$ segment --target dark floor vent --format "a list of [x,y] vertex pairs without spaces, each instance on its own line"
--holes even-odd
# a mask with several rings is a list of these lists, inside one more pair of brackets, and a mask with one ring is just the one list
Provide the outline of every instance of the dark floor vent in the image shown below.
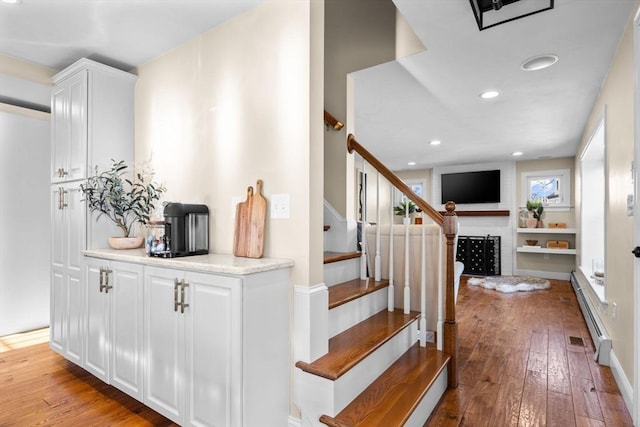
[[570,336],[569,338],[571,346],[572,345],[584,347],[584,342],[582,338],[578,337]]

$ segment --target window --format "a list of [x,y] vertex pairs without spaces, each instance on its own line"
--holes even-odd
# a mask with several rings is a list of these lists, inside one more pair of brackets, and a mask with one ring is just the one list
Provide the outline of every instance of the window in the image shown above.
[[553,170],[530,172],[523,172],[521,176],[521,206],[526,206],[526,201],[541,200],[545,209],[561,211],[570,209],[571,199],[571,192],[570,169],[560,169],[558,170]]
[[584,276],[588,278],[592,288],[601,301],[605,302],[605,252],[604,248],[605,234],[605,148],[606,140],[604,111],[602,116],[580,157],[581,171],[581,196],[580,253],[579,266]]
[[[424,200],[426,201],[426,193],[425,195],[426,188],[426,184],[425,180],[417,179],[403,179],[404,182],[409,186],[411,190]],[[406,195],[395,189],[393,198],[396,206],[403,202],[407,200]]]

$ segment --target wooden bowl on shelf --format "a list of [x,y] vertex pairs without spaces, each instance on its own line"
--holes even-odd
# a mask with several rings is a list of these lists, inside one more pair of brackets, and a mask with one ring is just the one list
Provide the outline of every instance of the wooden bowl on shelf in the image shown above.
[[536,246],[538,242],[538,240],[526,240],[526,244],[529,246]]

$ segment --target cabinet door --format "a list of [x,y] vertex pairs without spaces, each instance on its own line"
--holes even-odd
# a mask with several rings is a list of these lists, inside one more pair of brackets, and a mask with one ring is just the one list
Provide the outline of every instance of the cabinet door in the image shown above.
[[70,142],[70,114],[69,110],[70,102],[70,92],[67,85],[63,83],[55,86],[52,90],[51,132],[52,139],[51,156],[51,183],[64,181],[65,177],[62,173],[62,169],[68,169]]
[[58,182],[86,178],[87,148],[87,142],[88,138],[87,127],[87,72],[83,71],[55,86],[52,92],[52,136],[53,140],[52,155],[52,182]]
[[189,306],[185,309],[186,319],[186,346],[187,400],[188,404],[186,425],[209,426],[242,426],[241,404],[242,400],[242,358],[240,338],[242,335],[240,298],[241,294],[241,279],[228,277],[193,273],[188,273],[185,280],[188,284],[184,297]]
[[65,328],[66,332],[65,337],[65,354],[66,358],[80,366],[83,366],[84,360],[83,356],[84,328],[84,295],[82,283],[82,271],[73,271],[67,270],[66,291],[66,315]]
[[111,262],[111,273],[107,275],[111,289],[107,289],[111,305],[111,321],[110,325],[111,335],[111,366],[110,383],[121,390],[138,399],[142,400],[142,357],[143,345],[142,341],[143,323],[143,267],[139,265],[117,262]]
[[109,298],[101,286],[101,270],[108,267],[108,262],[99,260],[86,259],[85,263],[86,309],[86,319],[85,368],[103,381],[108,382],[109,376],[109,354],[110,350],[109,333]]
[[49,343],[50,348],[64,355],[65,340],[66,304],[66,274],[65,269],[54,265],[51,270],[50,309],[50,320]]
[[177,423],[181,423],[184,410],[184,315],[179,310],[175,311],[176,279],[182,278],[183,273],[175,270],[145,267],[144,290],[144,352],[146,360],[144,375],[144,403]]

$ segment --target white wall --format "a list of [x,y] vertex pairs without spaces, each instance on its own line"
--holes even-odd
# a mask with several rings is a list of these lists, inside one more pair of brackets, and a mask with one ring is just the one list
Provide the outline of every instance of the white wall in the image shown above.
[[157,179],[167,184],[165,200],[206,204],[210,210],[210,251],[218,253],[232,252],[234,226],[232,198],[245,198],[247,186],[255,186],[257,179],[264,180],[264,194],[268,201],[273,194],[289,194],[291,203],[289,219],[266,219],[265,257],[294,258],[296,265],[293,272],[293,282],[304,285],[321,282],[322,230],[322,185],[315,170],[322,170],[322,162],[310,161],[321,148],[323,126],[321,117],[322,99],[317,88],[318,79],[311,80],[312,66],[319,58],[311,58],[311,7],[308,1],[274,0],[266,2],[139,67],[136,89],[136,163],[151,158]]
[[456,211],[471,210],[510,210],[510,216],[493,216],[459,217],[459,226],[458,235],[463,236],[501,236],[501,275],[511,275],[513,271],[514,249],[514,228],[517,223],[517,215],[514,209],[516,204],[515,199],[516,189],[515,162],[497,162],[493,163],[469,164],[434,168],[432,172],[432,183],[430,204],[439,211],[444,210],[444,205],[440,203],[441,199],[441,173],[452,173],[499,169],[501,173],[501,192],[500,203],[474,204],[457,205]]
[[2,174],[0,182],[0,269],[2,276],[0,283],[0,336],[36,329],[49,325],[49,314],[50,222],[50,194],[49,190],[50,152],[49,114],[6,105],[0,103],[0,170]]

